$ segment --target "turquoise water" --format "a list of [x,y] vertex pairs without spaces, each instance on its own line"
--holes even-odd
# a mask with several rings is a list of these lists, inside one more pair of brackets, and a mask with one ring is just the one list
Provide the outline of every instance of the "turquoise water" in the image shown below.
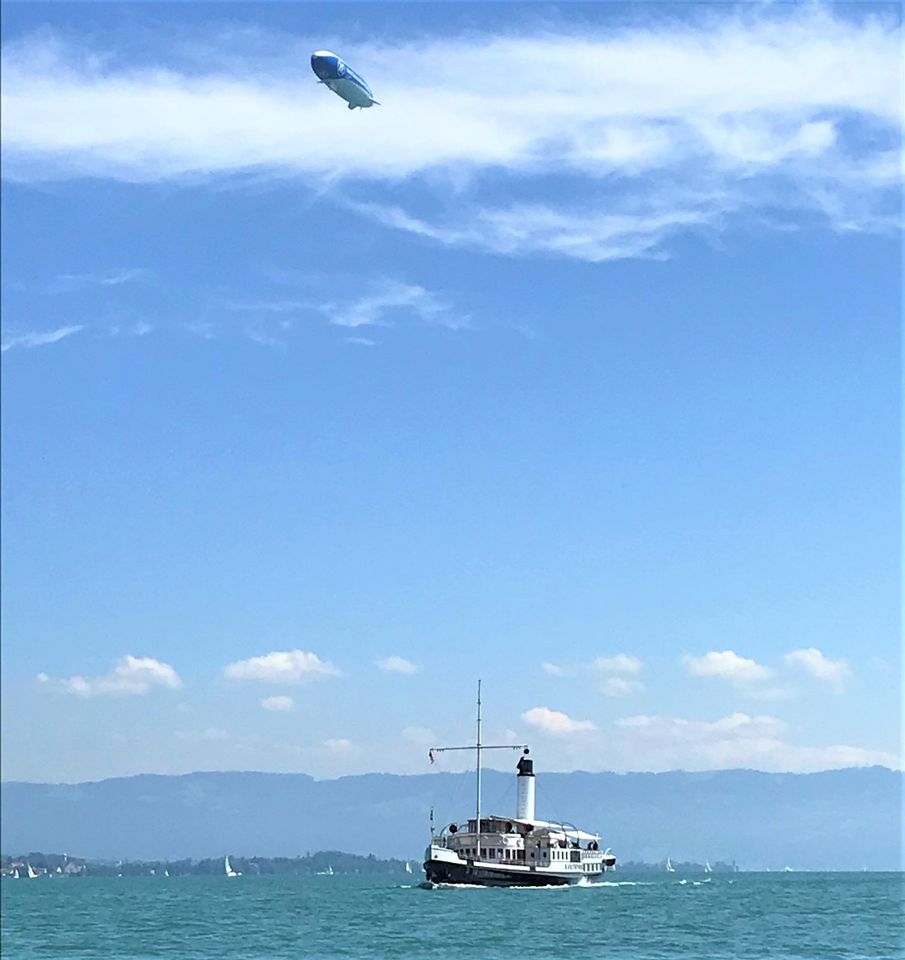
[[619,960],[774,958],[869,959],[903,958],[903,874],[716,874],[709,879],[613,875],[611,883],[571,888],[521,889],[462,888],[422,890],[398,880],[351,877],[218,877],[3,880],[2,885],[2,960],[25,958],[178,958],[184,960],[243,958],[445,958],[495,960],[612,958]]

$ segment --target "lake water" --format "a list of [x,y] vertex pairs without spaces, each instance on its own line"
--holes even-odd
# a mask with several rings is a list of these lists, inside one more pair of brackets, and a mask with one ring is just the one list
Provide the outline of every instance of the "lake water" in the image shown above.
[[628,876],[615,873],[610,881],[586,887],[531,889],[454,888],[423,890],[407,883],[410,878],[296,877],[46,878],[2,881],[2,959],[51,958],[136,960],[144,958],[281,960],[285,958],[460,958],[496,960],[613,958],[617,960],[789,958],[903,959],[903,874],[747,874],[699,876]]

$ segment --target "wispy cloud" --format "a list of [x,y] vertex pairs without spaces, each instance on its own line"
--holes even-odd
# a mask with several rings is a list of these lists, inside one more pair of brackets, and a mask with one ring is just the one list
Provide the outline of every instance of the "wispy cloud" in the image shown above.
[[0,347],[0,352],[6,352],[14,348],[32,348],[54,343],[78,333],[83,330],[84,326],[79,324],[63,326],[54,330],[41,332],[31,332],[15,335],[5,333]]
[[599,657],[595,659],[594,664],[599,671],[606,673],[637,674],[643,669],[643,662],[637,657],[623,653],[620,653],[610,657]]
[[[838,230],[879,230],[897,223],[898,187],[901,181],[900,34],[896,15],[835,13],[818,5],[713,8],[681,18],[651,16],[643,28],[511,29],[504,33],[343,45],[349,57],[371,80],[384,106],[352,115],[312,80],[299,84],[299,37],[270,36],[266,64],[236,45],[236,34],[199,40],[193,69],[167,61],[137,69],[44,36],[5,46],[3,130],[6,175],[20,179],[96,176],[139,182],[245,174],[302,177],[317,189],[328,183],[330,202],[345,202],[391,226],[446,244],[471,246],[504,254],[550,253],[587,260],[664,255],[666,242],[676,231],[720,231],[734,217],[767,209],[779,220],[812,216]],[[395,188],[416,181],[423,201],[415,205]],[[518,77],[519,97],[498,93],[511,77]],[[369,315],[368,304],[346,314],[351,323]],[[357,186],[367,183],[367,203]]]
[[142,337],[146,336],[153,332],[154,326],[146,321],[139,321],[131,323],[114,323],[107,329],[111,337],[127,336]]
[[640,715],[623,718],[614,724],[614,743],[631,768],[657,770],[676,769],[720,769],[728,767],[746,767],[764,770],[804,772],[852,766],[883,765],[896,768],[902,764],[900,758],[890,752],[842,744],[814,747],[790,743],[786,736],[786,725],[778,718],[768,715],[753,716],[739,712],[711,721],[671,717]]
[[222,728],[216,727],[208,727],[200,731],[177,731],[175,736],[182,741],[200,743],[224,742],[230,739],[230,735],[228,731]]
[[564,712],[552,710],[546,707],[535,707],[522,714],[522,720],[528,724],[545,733],[558,735],[590,731],[597,729],[591,721],[574,719]]
[[386,325],[392,322],[393,314],[407,313],[426,324],[456,329],[468,326],[468,318],[458,315],[447,301],[434,292],[419,285],[384,277],[374,282],[372,290],[356,299],[325,302],[319,305],[318,309],[332,325],[351,328]]
[[420,669],[416,664],[404,658],[397,656],[392,656],[375,661],[377,665],[382,671],[405,674],[414,674]]
[[408,726],[402,732],[403,738],[410,742],[418,745],[427,747],[436,744],[438,738],[433,730],[429,728],[414,726]]
[[818,648],[802,648],[786,654],[784,659],[787,665],[801,669],[813,676],[828,683],[838,693],[843,692],[851,675],[851,670],[847,662],[843,659],[833,660],[825,656]]
[[145,268],[128,268],[104,273],[62,274],[58,276],[54,282],[54,289],[58,292],[65,292],[94,286],[105,287],[115,287],[132,282],[149,279],[151,273]]
[[615,698],[628,696],[642,691],[644,687],[640,681],[639,681],[616,676],[605,679],[600,687],[605,696]]
[[325,751],[330,754],[343,756],[353,752],[355,748],[353,742],[346,738],[329,738],[324,740],[322,745]]
[[288,651],[276,651],[260,656],[234,662],[224,667],[224,676],[229,680],[296,684],[312,679],[339,675],[339,671],[332,663],[322,660],[317,654],[296,649]]
[[292,697],[284,695],[278,695],[265,698],[261,700],[261,704],[264,709],[273,712],[292,712],[295,708],[295,702]]
[[46,688],[85,697],[104,696],[122,696],[146,694],[153,688],[180,689],[182,681],[173,667],[167,663],[148,657],[141,658],[128,655],[117,661],[109,673],[101,676],[87,677],[79,675],[57,679],[43,673],[37,675],[37,682]]
[[542,670],[548,675],[558,677],[563,677],[570,676],[572,672],[569,668],[563,666],[549,661],[545,661],[541,665]]

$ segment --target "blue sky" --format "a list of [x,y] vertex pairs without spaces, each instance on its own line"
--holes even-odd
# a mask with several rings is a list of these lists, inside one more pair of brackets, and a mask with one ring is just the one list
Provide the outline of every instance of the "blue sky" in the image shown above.
[[[371,770],[422,771],[432,742],[460,742],[470,733],[475,679],[484,678],[488,736],[531,742],[541,769],[814,769],[868,763],[900,764],[899,581],[901,229],[901,31],[898,6],[642,5],[6,5],[3,57],[3,778],[63,780],[200,769],[299,770],[323,777]],[[367,79],[383,106],[355,113],[314,81],[306,57],[318,47],[339,50]]]

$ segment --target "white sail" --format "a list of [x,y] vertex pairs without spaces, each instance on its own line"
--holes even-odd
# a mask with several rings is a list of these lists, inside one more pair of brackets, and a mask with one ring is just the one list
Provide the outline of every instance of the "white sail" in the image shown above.
[[33,869],[29,863],[27,866],[27,874],[28,878],[34,878],[38,875]]
[[707,873],[711,873],[713,872],[711,866],[707,860],[705,863],[705,867],[704,872]]
[[668,857],[666,862],[666,866],[665,868],[667,872],[675,872],[675,868],[673,866],[669,857]]
[[14,868],[12,876],[12,878],[17,879],[21,878],[19,873],[18,868]]
[[226,856],[224,860],[225,875],[228,877],[236,877],[241,875],[241,874],[233,870],[228,856]]
[[405,861],[405,871],[408,875],[412,873],[412,869],[411,865],[409,861]]

